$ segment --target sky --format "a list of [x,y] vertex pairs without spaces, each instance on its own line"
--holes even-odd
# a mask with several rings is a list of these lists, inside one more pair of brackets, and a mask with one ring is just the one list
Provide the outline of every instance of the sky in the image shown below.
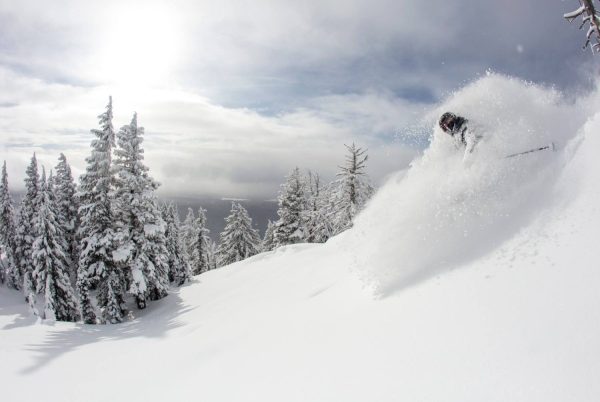
[[129,122],[134,112],[146,130],[145,155],[152,174],[161,184],[162,196],[203,196],[274,199],[285,175],[296,166],[320,173],[326,179],[332,179],[344,159],[345,145],[353,142],[369,151],[369,176],[378,185],[392,172],[405,168],[425,146],[433,122],[427,117],[446,96],[489,71],[506,74],[575,94],[590,90],[599,65],[590,50],[583,51],[584,33],[561,17],[579,6],[577,0],[495,0],[399,0],[237,1],[150,0],[146,1],[0,0],[0,158],[7,161],[11,189],[22,189],[25,168],[34,151],[48,170],[56,165],[59,153],[65,153],[76,174],[83,172],[97,118],[112,95],[116,130]]

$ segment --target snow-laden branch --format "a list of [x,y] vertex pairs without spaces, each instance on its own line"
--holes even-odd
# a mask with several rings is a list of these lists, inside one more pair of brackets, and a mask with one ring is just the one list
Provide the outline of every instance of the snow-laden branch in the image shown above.
[[568,20],[570,22],[582,14],[586,9],[584,6],[581,6],[581,7],[574,11],[569,13],[564,14],[564,18]]
[[585,50],[590,44],[590,43],[595,37],[596,43],[591,46],[593,51],[600,52],[600,18],[595,9],[592,0],[579,0],[580,6],[578,9],[572,12],[564,14],[564,18],[571,22],[580,16],[582,16],[582,22],[579,29],[582,29],[586,24],[590,24],[586,35],[586,41],[583,47]]

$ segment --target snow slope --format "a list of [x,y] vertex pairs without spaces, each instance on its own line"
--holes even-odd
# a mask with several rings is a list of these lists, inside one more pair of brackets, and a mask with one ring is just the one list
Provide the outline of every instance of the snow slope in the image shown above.
[[[203,275],[125,324],[109,326],[37,323],[27,316],[20,296],[0,287],[0,385],[4,400],[98,401],[111,400],[303,401],[600,401],[600,282],[598,236],[600,229],[600,171],[596,156],[600,143],[599,99],[594,96],[569,105],[555,92],[493,74],[463,89],[437,110],[457,110],[480,124],[487,137],[468,167],[464,167],[442,134],[434,131],[431,148],[407,171],[392,177],[361,215],[354,228],[324,245],[289,246]],[[507,160],[500,157],[553,139],[560,150]]]

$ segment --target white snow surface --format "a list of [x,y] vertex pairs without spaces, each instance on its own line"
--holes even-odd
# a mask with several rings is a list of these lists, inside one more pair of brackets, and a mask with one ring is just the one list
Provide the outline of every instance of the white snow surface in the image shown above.
[[[125,324],[101,326],[37,322],[29,316],[21,294],[0,287],[0,382],[4,401],[92,401],[360,401],[562,401],[600,401],[600,201],[600,112],[600,97],[593,95],[572,104],[562,99],[559,93],[493,74],[462,89],[435,112],[450,110],[466,115],[485,135],[468,167],[443,134],[434,130],[431,147],[405,172],[398,173],[384,185],[357,220],[354,228],[322,245],[290,245],[202,275],[141,313]],[[505,160],[501,156],[546,144],[554,140],[558,149]]]

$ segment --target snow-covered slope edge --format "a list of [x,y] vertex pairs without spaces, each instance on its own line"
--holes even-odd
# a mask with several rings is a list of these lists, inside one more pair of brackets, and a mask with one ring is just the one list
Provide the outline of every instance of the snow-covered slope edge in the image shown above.
[[[37,325],[25,317],[21,298],[0,288],[0,376],[5,400],[90,400],[329,401],[596,401],[600,399],[600,282],[597,242],[600,222],[600,170],[595,155],[600,146],[600,114],[585,122],[586,105],[561,105],[556,97],[537,107],[534,100],[551,93],[500,77],[490,77],[449,100],[459,107],[473,95],[473,103],[490,101],[491,88],[518,123],[540,134],[556,125],[553,136],[564,130],[556,160],[543,156],[506,169],[474,162],[463,179],[448,148],[435,139],[424,161],[416,161],[412,181],[423,193],[395,178],[384,188],[362,216],[354,229],[325,245],[303,245],[288,247],[209,273],[149,308],[141,318],[115,326]],[[420,221],[408,218],[420,215],[437,247],[426,248],[427,241],[413,243],[415,248],[403,248],[399,234],[417,228]],[[481,214],[445,215],[423,202],[445,202],[443,212],[454,206],[477,207]],[[466,258],[452,251],[465,243],[455,239],[454,223],[473,234]],[[384,202],[405,191],[421,200],[402,199],[399,205]],[[365,280],[386,296],[378,299],[365,289]],[[472,184],[485,195],[468,194],[460,197]],[[422,184],[432,168],[439,178]],[[376,249],[373,242],[391,238]],[[494,188],[498,188],[499,203],[494,203]],[[489,179],[478,180],[477,169]],[[526,136],[523,141],[539,142]]]

